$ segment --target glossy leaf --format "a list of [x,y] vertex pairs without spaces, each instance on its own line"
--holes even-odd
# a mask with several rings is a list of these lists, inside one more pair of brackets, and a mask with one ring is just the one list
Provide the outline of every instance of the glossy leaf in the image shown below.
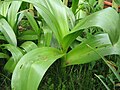
[[5,18],[7,15],[7,14],[9,7],[11,3],[11,1],[7,1],[7,3],[5,0],[4,2],[0,2],[0,14],[4,16]]
[[23,56],[17,65],[13,73],[12,78],[12,89],[15,90],[37,90],[37,89],[42,78],[45,73],[50,66],[58,59],[64,55],[65,54],[62,54],[59,50],[52,48],[42,47],[44,48],[38,48],[29,52]]
[[86,45],[88,45],[95,49],[99,54],[100,52],[100,55],[104,56],[114,54],[120,54],[120,50],[115,47],[112,46],[108,36],[107,34],[99,34],[101,35],[97,35],[86,40],[79,45],[77,46],[73,49],[67,54],[66,59],[64,62],[64,66],[72,65],[77,64],[82,64],[97,60],[101,58],[99,55],[90,48]]
[[31,30],[26,30],[28,31],[23,31],[18,38],[20,40],[37,40],[38,38],[37,33],[36,35],[35,31]]
[[17,20],[17,14],[22,2],[23,1],[12,1],[12,2],[8,11],[8,13],[7,17],[8,21],[12,28],[14,28],[15,25]]
[[27,52],[28,52],[32,50],[37,48],[37,46],[34,42],[30,41],[27,41],[23,43],[20,47],[24,49],[26,53]]
[[6,64],[5,63],[4,69],[11,73],[12,73],[16,65],[16,62],[15,64],[14,60],[12,56],[10,59],[9,58]]
[[[116,54],[114,55],[120,55],[120,38],[119,41],[113,46],[111,45],[109,39],[108,41],[108,36],[106,37],[106,34],[105,36],[106,38],[103,37],[102,37],[97,40],[97,38],[95,41],[89,40],[91,39],[86,40],[85,44],[84,42],[79,45],[69,52],[66,57],[66,61],[64,61],[64,65],[62,66],[65,66],[77,64],[82,64],[97,60],[98,60],[102,57],[104,56]],[[90,47],[92,47],[94,50],[91,49],[90,51]],[[98,52],[99,54],[99,55],[97,54]],[[100,41],[101,40],[103,41]]]
[[72,10],[75,15],[76,10],[78,7],[79,0],[72,0]]
[[4,47],[11,52],[12,56],[7,62],[4,67],[5,70],[7,70],[12,73],[16,65],[20,59],[23,55],[22,51],[18,48],[9,44],[6,44],[2,46],[6,46]]
[[20,22],[24,16],[24,11],[22,11],[18,13],[18,17],[17,24],[18,26]]
[[43,29],[45,41],[43,42],[45,42],[45,46],[49,47],[51,43],[52,35],[53,35],[52,32],[49,27],[45,24],[44,24],[42,28]]
[[23,55],[22,50],[19,49],[19,48],[9,44],[6,44],[2,46],[5,46],[6,49],[10,51],[14,60],[14,64],[15,62],[17,65],[17,63]]
[[103,31],[108,33],[111,41],[112,43],[113,44],[114,44],[118,41],[119,37],[119,30],[117,29],[118,27],[119,20],[119,16],[117,12],[113,9],[112,8],[108,8],[103,10],[102,10],[94,13],[90,15],[79,21],[79,23],[73,28],[69,34],[64,37],[62,45],[64,49],[68,48],[71,43],[76,39],[79,34],[78,34],[81,30],[91,27],[95,26],[96,27],[101,27],[99,28],[103,29]]
[[75,25],[75,17],[73,11],[72,13],[72,9],[71,11],[68,7],[66,7],[66,11],[68,20],[68,24],[70,29],[74,29],[73,28]]
[[46,0],[48,1],[44,0],[39,1],[29,0],[22,0],[30,3],[32,3],[43,18],[48,25],[55,35],[59,43],[61,43],[61,41],[64,35],[65,36],[69,31],[67,19],[67,15],[65,7],[61,1],[59,0],[51,0],[53,1]]
[[0,30],[3,34],[8,42],[12,45],[17,46],[17,40],[15,34],[13,30],[6,20],[4,19],[0,19]]
[[[94,52],[100,56],[109,67],[112,71],[118,80],[120,81],[120,76],[118,71],[117,73],[117,70],[115,68],[115,64],[111,61],[109,61],[105,58],[93,48],[90,46],[88,47],[91,48]],[[118,53],[118,55],[120,55],[119,51]],[[119,50],[119,48],[117,49]],[[115,53],[114,52],[114,54],[115,54]]]
[[38,36],[36,35],[23,35],[25,36],[21,36],[17,39],[22,40],[37,40],[38,38]]

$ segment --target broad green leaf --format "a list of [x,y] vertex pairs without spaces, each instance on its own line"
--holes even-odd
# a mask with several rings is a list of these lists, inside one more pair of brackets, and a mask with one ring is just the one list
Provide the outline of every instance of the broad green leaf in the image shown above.
[[42,48],[38,48],[31,51],[24,55],[20,60],[15,68],[15,69],[12,76],[12,90],[37,90],[40,82],[43,77],[43,76],[47,70],[57,59],[61,58],[64,54],[63,54],[58,50],[54,48],[44,47]]
[[37,33],[36,35],[35,31],[31,30],[26,30],[28,31],[23,31],[20,35],[19,37],[18,35],[18,39],[21,40],[37,40],[38,38]]
[[11,1],[6,1],[8,2],[4,1],[2,2],[0,2],[0,14],[4,16],[5,17],[6,17],[9,7],[11,3]]
[[10,51],[14,60],[14,63],[17,64],[17,63],[23,55],[22,50],[20,50],[20,48],[14,46],[9,44],[4,44],[3,47],[4,45],[6,49]]
[[50,0],[52,1],[46,0],[39,0],[41,1],[37,0],[38,1],[30,0],[22,0],[30,3],[32,3],[40,14],[48,25],[55,35],[59,43],[61,43],[61,41],[64,35],[65,36],[69,31],[67,19],[67,16],[65,7],[61,1],[59,0]]
[[87,63],[92,61],[97,60],[101,57],[100,56],[96,54],[93,50],[92,50],[86,45],[89,45],[96,50],[101,53],[103,54],[101,55],[107,55],[105,54],[109,55],[106,53],[109,53],[108,50],[104,51],[105,48],[108,48],[105,46],[110,46],[111,44],[111,43],[107,34],[99,34],[101,35],[97,35],[90,38],[84,41],[80,44],[74,48],[69,52],[68,53],[66,56],[66,60],[64,61],[64,65],[68,65],[81,64]]
[[75,15],[76,10],[78,7],[79,0],[72,0],[72,10]]
[[23,1],[12,1],[12,2],[8,11],[7,19],[12,28],[14,28],[15,25],[17,20],[17,14],[22,2]]
[[13,30],[6,20],[4,19],[0,19],[0,30],[3,34],[8,42],[12,45],[17,46],[17,40],[15,34]]
[[52,32],[49,27],[45,24],[44,24],[42,28],[44,33],[45,42],[45,46],[49,47],[51,43],[52,35],[53,35]]
[[18,48],[9,44],[6,44],[2,46],[6,46],[4,47],[11,52],[12,56],[7,62],[4,67],[5,70],[7,70],[12,73],[16,65],[20,59],[23,55],[21,50]]
[[75,25],[75,17],[72,11],[67,7],[66,6],[66,10],[68,21],[69,28],[72,29]]
[[30,23],[30,25],[31,25],[33,29],[36,33],[37,34],[39,35],[40,34],[40,30],[34,18],[34,17],[30,12],[26,11],[24,13]]
[[22,11],[18,13],[18,17],[17,24],[18,26],[20,22],[24,16],[24,11]]
[[[63,66],[65,66],[77,64],[82,64],[90,62],[97,60],[98,60],[102,57],[101,56],[103,57],[104,56],[116,54],[116,55],[120,55],[120,38],[119,40],[114,46],[112,45],[107,34],[100,34],[102,35],[98,35],[94,37],[88,39],[79,45],[77,46],[69,52],[68,53],[66,56],[66,60],[64,61]],[[94,49],[93,51],[90,47],[92,47]],[[98,53],[101,55],[96,54]],[[89,47],[87,46],[91,46]]]
[[12,56],[10,59],[9,58],[6,64],[5,63],[4,69],[10,72],[11,73],[12,73],[16,65],[16,62],[15,64],[14,60]]
[[37,48],[37,46],[34,42],[30,41],[27,41],[23,43],[20,47],[24,49],[26,53],[27,52],[28,52],[32,50]]
[[37,40],[38,38],[38,36],[36,35],[23,35],[17,38],[20,40]]
[[79,23],[73,28],[69,34],[65,36],[62,42],[63,42],[62,45],[64,49],[68,48],[70,44],[74,41],[79,34],[78,34],[81,30],[91,27],[95,26],[96,27],[101,27],[99,28],[103,29],[103,31],[108,33],[109,36],[112,43],[113,44],[114,44],[118,41],[119,37],[119,30],[117,29],[118,27],[119,20],[119,16],[117,12],[113,9],[112,8],[108,8],[103,10],[102,10],[94,13],[90,15],[79,21]]

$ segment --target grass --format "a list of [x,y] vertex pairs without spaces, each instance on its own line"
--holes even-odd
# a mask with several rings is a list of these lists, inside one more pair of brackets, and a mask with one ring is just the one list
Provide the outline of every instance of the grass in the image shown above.
[[[105,72],[106,71],[105,68],[107,68],[103,66],[106,66],[101,64],[104,62],[101,61],[97,62],[93,68],[92,64],[95,63],[95,62],[89,64],[81,65],[70,66],[66,68],[61,68],[57,66],[60,65],[60,62],[58,61],[54,63],[49,69],[45,75],[41,83],[40,84],[41,89],[40,87],[38,90],[96,90],[97,87],[97,90],[106,90],[105,88],[100,81],[96,78],[94,74],[96,73],[99,74],[106,75]],[[5,72],[6,71],[2,71],[0,74],[0,80],[1,84],[0,89],[3,90],[10,90],[10,80],[11,76],[10,74]],[[99,67],[103,67],[103,68],[100,69]]]
[[[104,69],[100,71],[99,68],[102,64],[104,62],[100,61],[96,63],[94,62],[93,62],[89,64],[81,65],[70,66],[66,68],[62,69],[60,67],[56,67],[61,64],[60,63],[59,61],[58,61],[54,63],[49,69],[45,75],[40,85],[41,89],[40,87],[39,90],[96,90],[97,87],[97,90],[106,90],[105,88],[100,81],[96,78],[94,74],[96,73],[99,74],[103,74],[106,72],[104,71],[106,67],[105,68],[103,64]],[[92,64],[95,64],[93,67]],[[107,69],[109,69],[108,67]]]

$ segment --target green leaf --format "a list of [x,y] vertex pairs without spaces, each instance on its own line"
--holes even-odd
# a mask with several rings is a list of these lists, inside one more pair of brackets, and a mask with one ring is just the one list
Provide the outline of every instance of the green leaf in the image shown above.
[[20,48],[14,46],[9,44],[5,44],[1,46],[5,46],[6,49],[10,51],[14,60],[14,63],[17,64],[17,63],[23,55],[22,50],[21,52]]
[[64,36],[69,32],[69,29],[67,19],[67,15],[65,7],[61,1],[59,0],[50,0],[52,1],[46,0],[48,1],[44,0],[43,0],[39,2],[40,1],[28,0],[22,0],[33,4],[38,12],[39,14],[40,12],[40,14],[48,25],[55,35],[55,36],[60,44],[63,37]]
[[53,35],[52,32],[49,27],[45,24],[44,24],[42,28],[44,33],[45,42],[45,46],[49,47],[51,43],[52,35]]
[[[89,47],[90,49],[91,47],[91,51],[92,50],[101,57],[104,61],[109,67],[112,71],[118,80],[120,81],[120,77],[119,72],[117,72],[115,68],[115,64],[111,61],[108,61],[105,57],[104,59],[103,55],[96,51],[95,49],[88,45]],[[118,53],[119,56],[120,54],[120,52],[116,52]],[[117,48],[118,50],[120,49],[118,48]],[[114,55],[116,53],[115,51]],[[114,50],[114,49],[113,48],[113,50]],[[109,52],[108,51],[108,53],[109,53]]]
[[6,41],[5,37],[2,35],[0,35],[0,40],[2,40]]
[[24,11],[20,11],[18,14],[17,26],[18,25],[19,25],[20,22],[24,16]]
[[98,6],[102,8],[103,10],[104,4],[104,0],[98,0]]
[[16,65],[16,62],[15,64],[14,60],[12,56],[7,62],[4,67],[4,69],[10,72],[11,73],[12,73]]
[[72,0],[72,10],[75,15],[76,10],[78,7],[79,0]]
[[17,46],[17,40],[15,34],[13,30],[5,19],[0,19],[0,30],[3,34],[8,42],[12,45]]
[[82,64],[90,62],[97,60],[98,60],[103,57],[109,55],[114,55],[112,54],[120,55],[120,38],[119,40],[113,47],[107,35],[105,34],[100,34],[102,35],[98,35],[94,37],[88,39],[79,45],[77,46],[67,54],[65,59],[63,63],[63,66],[67,66],[77,64]]
[[7,54],[3,53],[0,52],[0,58],[4,58],[8,59],[9,57]]
[[18,39],[21,40],[37,40],[38,38],[37,33],[36,35],[35,31],[31,30],[26,30],[28,31],[23,31],[20,35],[19,37],[18,35]]
[[2,2],[0,2],[0,14],[4,16],[5,18],[7,15],[7,14],[9,7],[11,3],[11,1],[6,1],[8,2],[4,1]]
[[69,28],[72,29],[75,25],[75,17],[72,11],[67,7],[66,6],[66,10],[68,21]]
[[64,55],[65,54],[62,54],[59,50],[52,48],[42,47],[44,48],[38,48],[29,52],[23,56],[17,65],[13,73],[12,78],[12,90],[37,90],[40,82],[43,77],[43,76],[49,67],[58,59]]
[[31,41],[27,41],[23,43],[20,47],[22,48],[27,52],[31,51],[32,50],[37,48],[37,45],[33,42]]
[[119,5],[120,5],[120,0],[113,0]]
[[33,15],[29,12],[25,11],[24,13],[30,23],[30,25],[31,25],[33,29],[36,33],[37,34],[39,35],[40,34],[40,30],[35,20]]
[[103,31],[108,33],[109,36],[112,43],[113,44],[114,44],[118,41],[119,37],[119,30],[117,29],[118,27],[119,20],[119,16],[117,12],[113,9],[112,8],[109,8],[102,10],[94,13],[90,15],[79,21],[79,23],[73,28],[69,34],[65,36],[62,42],[63,42],[62,45],[64,49],[68,48],[71,43],[76,39],[79,34],[79,33],[81,30],[95,26],[96,27],[101,27],[99,28],[103,29]]
[[21,50],[18,48],[9,44],[6,44],[1,46],[5,46],[5,48],[11,52],[12,56],[7,62],[4,67],[4,69],[12,73],[16,65],[20,59],[23,55]]
[[37,40],[38,38],[38,36],[36,35],[26,35],[18,37],[19,40]]
[[22,2],[23,1],[12,1],[12,2],[8,11],[7,19],[12,28],[14,28],[15,25],[17,20],[17,14]]
[[88,39],[87,39],[83,42],[77,46],[69,52],[68,53],[66,56],[66,60],[64,60],[64,66],[72,65],[77,64],[82,64],[90,62],[96,60],[100,59],[101,57],[88,47],[87,45],[91,46],[93,48],[98,52],[103,55],[103,56],[108,55],[113,52],[111,52],[112,47],[110,50],[111,44],[111,43],[107,34],[100,34],[95,36],[94,36]]

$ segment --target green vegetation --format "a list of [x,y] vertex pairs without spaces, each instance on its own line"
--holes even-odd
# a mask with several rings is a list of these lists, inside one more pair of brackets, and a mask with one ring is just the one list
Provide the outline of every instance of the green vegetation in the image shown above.
[[119,30],[120,28],[120,16],[118,10],[119,1],[117,0],[114,1],[113,8],[111,7],[104,9],[104,0],[72,0],[71,5],[68,0],[7,0],[0,0],[0,89],[3,90],[97,90],[116,90],[120,88],[120,64],[120,37],[119,39],[120,34]]

